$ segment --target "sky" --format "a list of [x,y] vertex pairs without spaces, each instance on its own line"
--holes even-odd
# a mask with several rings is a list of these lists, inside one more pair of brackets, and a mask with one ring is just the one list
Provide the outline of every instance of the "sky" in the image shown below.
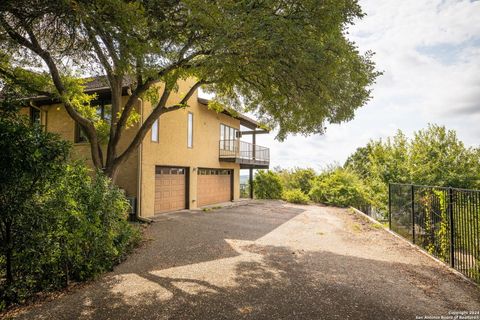
[[361,52],[371,50],[375,52],[374,60],[378,69],[384,73],[373,87],[373,99],[356,112],[355,120],[338,125],[328,125],[325,135],[299,136],[291,136],[283,142],[274,141],[275,134],[257,136],[257,144],[271,148],[271,168],[310,167],[320,171],[331,164],[343,164],[347,157],[358,147],[365,145],[369,140],[394,135],[399,128],[409,136],[416,130],[424,128],[430,123],[440,124],[457,131],[459,138],[469,146],[479,146],[480,142],[480,1],[426,0],[361,0],[360,4],[367,15],[348,30],[350,39],[356,42]]

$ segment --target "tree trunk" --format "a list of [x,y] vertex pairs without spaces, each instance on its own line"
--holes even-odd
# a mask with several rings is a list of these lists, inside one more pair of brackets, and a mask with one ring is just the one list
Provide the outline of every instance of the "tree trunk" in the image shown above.
[[118,175],[120,164],[116,164],[114,163],[110,165],[103,170],[103,173],[111,179],[113,183],[116,183],[116,179]]

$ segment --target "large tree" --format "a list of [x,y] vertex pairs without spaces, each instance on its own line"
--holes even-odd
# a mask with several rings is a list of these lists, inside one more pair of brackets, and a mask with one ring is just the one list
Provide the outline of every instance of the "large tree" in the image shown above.
[[[370,87],[377,75],[370,53],[360,54],[353,42],[347,39],[347,27],[364,15],[356,0],[214,0],[1,0],[0,8],[0,78],[5,88],[18,88],[60,100],[70,116],[84,131],[91,146],[93,164],[114,178],[120,166],[139,145],[156,119],[166,113],[188,107],[187,101],[200,86],[216,95],[217,105],[227,105],[254,113],[269,127],[278,129],[278,138],[283,139],[289,133],[323,133],[326,123],[338,123],[352,119],[355,111],[370,98]],[[106,128],[89,105],[93,97],[83,93],[84,80],[82,76],[104,74],[111,89],[111,121]],[[119,150],[118,143],[130,122],[136,120],[135,105],[141,97],[150,99],[154,107],[126,149]],[[177,81],[192,77],[196,82],[174,105],[167,105],[168,97],[177,90]],[[128,78],[129,98],[125,104],[121,103],[122,87]],[[162,88],[157,95],[151,88]]]

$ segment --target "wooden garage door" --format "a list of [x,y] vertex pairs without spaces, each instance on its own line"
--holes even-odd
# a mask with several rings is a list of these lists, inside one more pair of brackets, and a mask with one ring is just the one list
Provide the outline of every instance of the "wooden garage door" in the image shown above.
[[186,208],[186,168],[156,167],[155,184],[155,213],[160,213],[184,209]]
[[197,192],[198,206],[202,206],[231,201],[231,177],[232,175],[231,170],[219,169],[198,169],[197,188]]

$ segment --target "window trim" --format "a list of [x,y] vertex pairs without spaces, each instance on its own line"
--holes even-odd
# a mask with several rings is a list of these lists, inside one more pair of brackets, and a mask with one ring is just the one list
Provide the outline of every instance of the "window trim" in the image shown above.
[[[188,112],[187,117],[187,148],[191,149],[193,148],[194,130],[194,116],[192,112]],[[191,123],[190,121],[191,118]]]

